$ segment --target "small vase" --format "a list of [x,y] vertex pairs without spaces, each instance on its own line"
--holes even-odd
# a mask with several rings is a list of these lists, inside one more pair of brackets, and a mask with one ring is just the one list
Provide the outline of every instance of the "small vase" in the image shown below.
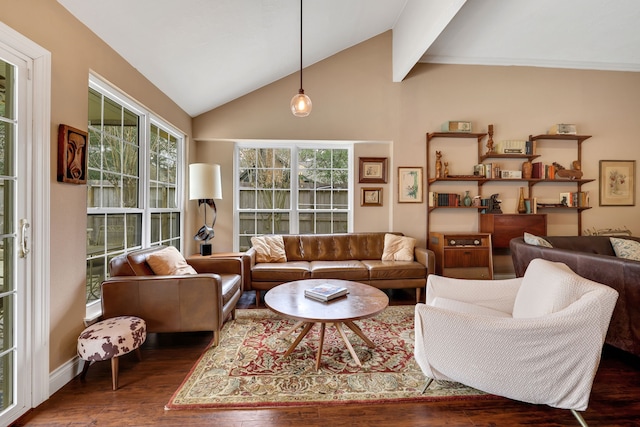
[[518,204],[518,213],[523,214],[527,212],[525,203],[524,192],[524,187],[520,187],[519,197]]
[[522,163],[522,175],[523,179],[531,179],[532,177],[532,163],[529,161]]
[[463,199],[463,202],[464,206],[468,207],[472,205],[472,199],[469,194],[469,191],[465,191],[465,195]]

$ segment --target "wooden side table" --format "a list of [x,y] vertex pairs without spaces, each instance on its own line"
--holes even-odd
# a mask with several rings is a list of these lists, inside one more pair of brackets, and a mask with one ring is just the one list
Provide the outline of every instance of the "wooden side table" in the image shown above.
[[429,236],[429,248],[434,251],[436,258],[436,274],[447,277],[477,279],[493,279],[493,262],[491,233],[483,233],[431,232]]

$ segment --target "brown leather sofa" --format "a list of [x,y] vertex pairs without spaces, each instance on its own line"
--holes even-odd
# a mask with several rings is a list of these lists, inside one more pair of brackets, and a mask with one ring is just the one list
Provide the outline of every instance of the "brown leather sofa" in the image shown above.
[[[640,287],[640,262],[616,257],[608,236],[543,236],[554,248],[550,248],[527,244],[522,237],[515,238],[510,241],[510,248],[516,276],[522,277],[530,261],[535,258],[540,258],[564,263],[581,276],[594,281],[608,285],[618,291],[619,295],[610,324],[606,339],[606,343],[640,357]],[[638,237],[625,237],[624,238],[640,241]]]
[[243,261],[240,257],[218,258],[203,258],[196,261],[186,260],[199,273],[194,275],[162,276],[155,275],[146,260],[149,254],[165,246],[158,246],[136,251],[114,257],[110,262],[110,278],[102,283],[102,303],[103,317],[107,318],[124,315],[133,315],[145,320],[148,332],[213,331],[213,344],[218,345],[220,332],[224,322],[229,317],[235,319],[236,305],[242,293],[242,277]]
[[250,267],[250,284],[249,289],[256,290],[256,304],[260,305],[260,292],[269,290],[282,283],[305,279],[340,279],[365,283],[380,289],[415,289],[417,302],[420,298],[420,291],[425,287],[428,274],[435,272],[435,257],[432,251],[426,248],[414,247],[414,261],[382,261],[385,233],[347,233],[341,234],[283,235],[287,262],[279,263],[256,263],[256,249],[250,248],[246,253]]

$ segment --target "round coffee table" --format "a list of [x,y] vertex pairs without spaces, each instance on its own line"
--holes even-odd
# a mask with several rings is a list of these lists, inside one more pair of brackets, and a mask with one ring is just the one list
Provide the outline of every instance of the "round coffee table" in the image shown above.
[[[289,356],[300,342],[309,332],[316,323],[320,323],[320,332],[316,362],[316,369],[319,369],[324,339],[325,328],[327,323],[332,323],[340,335],[358,366],[362,365],[347,337],[342,326],[345,325],[363,340],[370,347],[374,349],[375,345],[353,321],[372,317],[384,310],[388,305],[389,300],[386,294],[377,288],[361,283],[343,280],[331,279],[308,279],[285,283],[277,286],[266,293],[265,298],[265,305],[273,311],[284,316],[299,321],[283,337],[288,336],[301,326],[304,328],[283,356]],[[349,294],[345,296],[324,303],[304,296],[304,290],[322,284],[329,284],[348,288]]]

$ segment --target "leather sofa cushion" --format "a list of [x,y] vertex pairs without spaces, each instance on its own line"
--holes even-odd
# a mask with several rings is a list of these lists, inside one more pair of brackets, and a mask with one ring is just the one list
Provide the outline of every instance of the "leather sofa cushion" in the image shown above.
[[305,261],[289,261],[285,263],[261,263],[255,264],[251,271],[251,277],[253,282],[285,282],[306,279],[310,278],[309,267],[309,262]]
[[575,236],[544,236],[544,239],[548,241],[555,249],[564,249],[572,251],[598,254],[603,255],[616,256],[608,236],[580,236],[580,239],[576,239]]
[[384,246],[384,237],[386,233],[356,233],[350,234],[315,235],[283,235],[287,261],[339,261],[354,260],[381,259]]
[[219,274],[222,284],[222,288],[223,306],[227,304],[234,296],[239,290],[242,286],[241,276],[236,274]]
[[312,261],[310,264],[310,277],[316,279],[337,279],[357,281],[362,280],[369,281],[369,274],[368,270],[363,263],[357,260],[346,260],[344,261]]
[[369,276],[371,280],[404,279],[424,279],[427,274],[427,270],[425,266],[415,261],[392,261],[370,260],[364,260],[361,262],[365,265],[369,272]]

